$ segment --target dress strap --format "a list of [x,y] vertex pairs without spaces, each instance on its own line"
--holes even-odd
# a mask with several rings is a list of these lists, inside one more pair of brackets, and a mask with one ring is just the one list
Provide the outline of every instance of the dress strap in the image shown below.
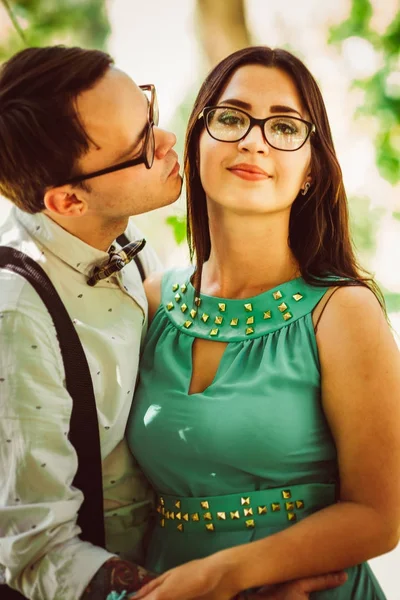
[[318,327],[322,316],[329,302],[333,296],[342,286],[339,286],[332,289],[332,288],[328,291],[322,299],[320,303],[321,304],[323,304],[318,316],[316,322],[314,326],[314,331],[316,335]]

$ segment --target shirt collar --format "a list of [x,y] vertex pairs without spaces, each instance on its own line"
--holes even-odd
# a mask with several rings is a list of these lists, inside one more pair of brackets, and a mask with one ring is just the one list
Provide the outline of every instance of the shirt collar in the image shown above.
[[43,213],[29,214],[14,207],[16,218],[30,234],[34,240],[58,257],[74,269],[88,277],[94,266],[99,266],[109,259],[108,253],[92,247],[64,229]]

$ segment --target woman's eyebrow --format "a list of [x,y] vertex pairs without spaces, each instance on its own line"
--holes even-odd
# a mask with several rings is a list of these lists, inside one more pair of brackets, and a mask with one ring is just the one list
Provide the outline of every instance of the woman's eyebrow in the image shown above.
[[285,105],[274,105],[270,107],[270,112],[273,113],[277,113],[286,112],[284,113],[292,112],[298,114],[300,118],[303,118],[300,112],[295,109]]
[[[237,99],[232,99],[225,99],[221,100],[219,104],[229,104],[245,110],[252,110],[252,105],[244,101]],[[284,105],[273,105],[269,108],[271,113],[289,113],[289,112],[298,114],[300,118],[303,118],[299,111],[291,107]]]

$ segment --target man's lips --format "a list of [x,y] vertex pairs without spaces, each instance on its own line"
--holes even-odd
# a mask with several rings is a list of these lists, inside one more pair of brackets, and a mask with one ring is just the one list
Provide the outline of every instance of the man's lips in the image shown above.
[[267,179],[271,177],[271,175],[258,166],[245,163],[239,163],[227,168],[229,171],[243,179],[250,180],[260,180]]

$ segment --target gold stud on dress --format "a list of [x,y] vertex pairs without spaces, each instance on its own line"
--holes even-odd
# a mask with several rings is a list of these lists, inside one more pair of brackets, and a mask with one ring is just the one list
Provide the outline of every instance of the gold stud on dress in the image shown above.
[[286,321],[292,318],[292,314],[289,312],[285,312],[287,313],[283,314],[283,319]]
[[178,292],[175,296],[175,301],[178,302],[181,300],[181,297],[179,293]]
[[263,317],[265,321],[265,319],[270,319],[271,317],[271,312],[269,309],[268,311],[264,311]]
[[251,520],[247,520],[245,521],[246,527],[247,528],[253,528],[255,527],[255,523],[254,519],[249,519]]
[[279,512],[281,509],[280,504],[278,503],[273,503],[271,504],[272,512]]
[[246,321],[246,324],[249,325],[254,324],[254,316],[250,316],[252,317],[248,317]]
[[302,298],[303,300],[303,296],[299,293],[297,293],[293,295],[293,299],[297,302],[301,300]]
[[195,318],[197,314],[197,310],[193,309],[190,312],[190,314],[193,319]]
[[247,303],[245,304],[244,305],[245,311],[248,312],[252,312],[253,308],[251,303]]
[[167,303],[166,307],[168,311],[171,311],[174,307],[173,303],[172,302],[168,302],[170,303]]
[[215,319],[214,323],[218,325],[221,325],[223,322],[223,317],[221,316],[217,316]]
[[187,308],[188,308],[186,304],[185,303],[181,305],[181,310],[183,313],[186,312]]
[[215,531],[215,527],[214,524],[210,523],[209,523],[205,525],[206,529],[209,531],[213,532]]
[[257,510],[259,515],[262,515],[267,513],[267,507],[265,506],[258,506]]
[[230,322],[230,325],[234,327],[238,325],[239,319],[237,318],[232,318]]
[[186,293],[187,289],[187,288],[186,284],[182,284],[184,285],[181,285],[181,289],[182,293]]
[[226,513],[224,512],[217,512],[217,518],[220,520],[226,520]]
[[193,323],[191,322],[193,321],[188,320],[184,322],[184,326],[186,329],[190,328]]
[[205,510],[208,510],[209,508],[209,502],[207,501],[201,501],[200,504],[201,504],[201,508]]
[[296,514],[291,512],[288,512],[287,515],[288,520],[291,522],[293,522],[297,520]]
[[293,511],[294,509],[294,502],[290,501],[285,503],[285,507],[287,511]]
[[212,514],[209,512],[207,512],[203,514],[203,519],[206,520],[212,520]]
[[179,285],[180,284],[177,283],[173,284],[172,289],[173,292],[175,292],[179,289]]
[[282,493],[282,497],[285,499],[290,499],[291,497],[291,491],[289,490],[283,490]]
[[253,516],[253,510],[250,506],[250,508],[245,508],[244,511],[244,515],[245,517],[249,516]]
[[219,331],[218,328],[213,328],[210,332],[210,336],[217,336]]
[[190,515],[192,516],[191,517],[192,521],[197,522],[200,520],[199,513],[194,513]]
[[246,328],[246,332],[245,330],[246,335],[250,335],[250,334],[254,333],[254,328],[250,327]]
[[184,530],[184,527],[182,523],[181,523],[177,525],[177,530],[181,532],[185,531]]
[[240,515],[238,510],[236,511],[234,511],[230,512],[230,518],[233,520],[240,519]]
[[296,505],[297,509],[303,509],[304,507],[304,501],[302,500],[296,500]]
[[209,315],[205,313],[203,313],[201,318],[204,323],[206,323],[208,321],[209,317]]
[[284,312],[286,311],[288,307],[287,306],[283,301],[278,307],[278,308],[280,312]]
[[189,520],[189,515],[188,513],[184,513],[182,516],[183,520],[185,520],[187,523]]
[[250,505],[250,497],[241,497],[241,503],[242,507],[244,505]]
[[218,307],[220,311],[221,312],[225,312],[226,308],[226,304],[224,303],[218,303]]
[[282,294],[279,290],[273,293],[273,298],[276,300],[278,300],[282,298]]

